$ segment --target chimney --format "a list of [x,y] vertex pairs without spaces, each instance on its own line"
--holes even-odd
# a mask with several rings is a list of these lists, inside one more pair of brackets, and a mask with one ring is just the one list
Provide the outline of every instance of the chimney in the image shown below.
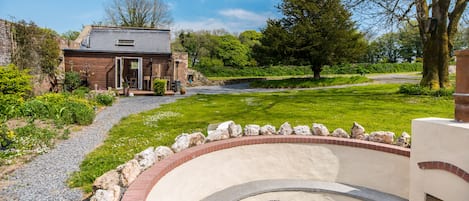
[[463,50],[459,51],[456,51],[455,54],[457,58],[456,69],[456,83],[454,96],[455,104],[455,120],[459,122],[469,122],[469,50]]

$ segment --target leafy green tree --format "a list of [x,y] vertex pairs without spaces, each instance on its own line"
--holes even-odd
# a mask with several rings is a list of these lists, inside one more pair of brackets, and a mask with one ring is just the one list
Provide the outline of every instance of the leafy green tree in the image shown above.
[[73,41],[74,40],[81,34],[79,33],[81,32],[77,31],[70,30],[66,32],[61,35],[62,38]]
[[254,30],[248,30],[243,32],[239,35],[239,39],[241,43],[251,48],[255,46],[256,45],[260,45],[260,40],[262,37],[262,33],[258,32]]
[[178,41],[179,39],[181,45],[184,49],[184,50],[188,52],[191,62],[190,61],[190,66],[195,66],[196,64],[200,59],[200,58],[208,55],[209,50],[207,50],[207,46],[209,46],[210,40],[211,40],[208,33],[204,32],[182,32],[179,34]]
[[374,41],[372,42],[372,46],[376,48],[375,50],[376,58],[377,56],[379,62],[386,63],[396,63],[400,57],[400,51],[399,38],[398,34],[392,32],[383,35],[378,38]]
[[[273,45],[282,48],[272,53],[279,53],[289,59],[288,63],[296,65],[305,63],[311,65],[315,79],[320,79],[320,73],[324,65],[331,65],[337,63],[350,62],[361,58],[365,51],[366,42],[362,34],[357,31],[355,24],[351,19],[351,14],[345,9],[340,0],[316,0],[312,1],[298,0],[284,0],[278,7],[285,17],[278,20],[270,20],[266,29],[262,32],[265,37],[271,38],[272,35],[279,35],[281,40],[276,40],[267,44],[261,44],[264,46]],[[267,50],[274,50],[270,47],[266,47]],[[276,33],[268,33],[272,31],[279,31]],[[260,41],[265,42],[265,40]]]
[[409,62],[411,62],[414,57],[417,58],[421,58],[423,55],[423,46],[422,42],[420,38],[417,22],[410,21],[412,22],[407,23],[401,28],[400,28],[398,33],[400,49],[399,51],[400,57]]
[[262,65],[270,65],[289,64],[294,62],[290,62],[292,55],[288,48],[291,39],[287,30],[284,28],[279,20],[275,20],[269,19],[267,22],[267,27],[262,30],[262,37],[260,40],[260,44],[253,46],[253,57]]
[[113,0],[107,7],[105,11],[108,23],[115,26],[136,27],[141,27],[160,28],[169,26],[172,22],[172,19],[168,5],[162,0]]
[[235,36],[231,35],[225,35],[219,37],[220,41],[218,46],[217,49],[217,54],[218,58],[222,59],[225,66],[241,67],[246,66],[249,64],[249,59],[248,55],[249,51],[249,48],[241,43]]
[[253,66],[257,66],[258,64],[258,62],[254,59],[253,54],[253,50],[254,46],[259,45],[261,44],[260,40],[262,37],[262,33],[258,32],[254,30],[248,30],[241,33],[238,38],[242,44],[248,47],[248,55],[250,64],[248,65]]

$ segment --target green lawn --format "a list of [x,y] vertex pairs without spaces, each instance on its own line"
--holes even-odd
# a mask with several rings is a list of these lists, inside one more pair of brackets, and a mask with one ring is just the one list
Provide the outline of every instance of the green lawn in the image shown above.
[[363,76],[353,76],[351,77],[323,77],[319,79],[309,78],[293,78],[277,80],[268,80],[256,81],[252,82],[249,86],[255,88],[310,88],[328,86],[340,85],[351,84],[366,83],[372,80]]
[[427,96],[412,96],[397,94],[399,85],[372,85],[339,89],[297,91],[289,91],[273,93],[238,94],[228,95],[197,95],[184,99],[179,100],[175,103],[164,105],[158,109],[127,117],[111,130],[104,144],[88,155],[81,166],[81,170],[73,175],[69,182],[72,187],[83,187],[87,192],[91,191],[91,185],[95,178],[129,160],[137,153],[150,146],[171,145],[178,134],[200,131],[206,133],[207,124],[231,120],[243,125],[253,123],[261,125],[270,124],[278,127],[287,120],[294,126],[299,125],[310,125],[314,122],[324,124],[331,130],[341,127],[348,131],[355,120],[365,127],[368,132],[381,130],[392,131],[399,135],[404,131],[411,133],[411,119],[426,117],[434,117],[453,118],[453,100],[449,98],[439,98]]

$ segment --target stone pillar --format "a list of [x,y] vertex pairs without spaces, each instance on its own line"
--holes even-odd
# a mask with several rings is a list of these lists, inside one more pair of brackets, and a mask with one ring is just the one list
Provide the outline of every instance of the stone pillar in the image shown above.
[[173,64],[175,69],[174,68],[175,75],[174,77],[181,82],[182,85],[187,85],[188,79],[187,81],[188,71],[188,53],[184,52],[173,52],[172,55]]
[[455,120],[461,122],[469,122],[469,50],[463,50],[461,51],[456,51],[457,62],[456,67],[456,84],[454,97],[455,101]]

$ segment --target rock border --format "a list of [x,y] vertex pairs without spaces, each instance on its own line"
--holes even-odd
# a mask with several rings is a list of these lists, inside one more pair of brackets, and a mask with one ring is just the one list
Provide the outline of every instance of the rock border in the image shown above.
[[[183,160],[174,161],[175,159],[169,162],[175,162],[178,164],[170,164],[170,169],[162,170],[165,174],[181,164],[200,155],[214,151],[231,147],[252,144],[269,143],[298,143],[302,142],[308,143],[338,144],[338,145],[358,147],[391,153],[409,157],[410,155],[410,135],[404,132],[400,137],[396,139],[395,133],[387,131],[379,131],[368,134],[362,126],[354,122],[350,134],[341,128],[335,129],[331,134],[324,124],[313,123],[311,127],[304,125],[293,127],[287,122],[281,125],[277,133],[274,126],[270,125],[261,126],[254,124],[247,124],[244,129],[233,121],[228,121],[218,124],[212,124],[208,126],[207,138],[203,133],[199,132],[190,134],[184,133],[176,137],[174,143],[171,148],[164,146],[160,146],[156,148],[150,147],[139,153],[131,160],[119,166],[115,169],[109,171],[97,178],[93,184],[93,194],[89,201],[107,201],[134,200],[135,196],[143,196],[139,195],[130,194],[123,199],[124,193],[137,178],[141,174],[155,164],[167,158],[175,153],[182,152],[187,149],[208,143],[214,146],[221,144],[223,146],[207,150]],[[215,143],[210,142],[230,139],[240,141],[241,144],[230,143],[226,146],[223,142]],[[254,141],[243,143],[243,136]],[[145,178],[149,181],[153,178]],[[196,151],[199,149],[191,149]]]

